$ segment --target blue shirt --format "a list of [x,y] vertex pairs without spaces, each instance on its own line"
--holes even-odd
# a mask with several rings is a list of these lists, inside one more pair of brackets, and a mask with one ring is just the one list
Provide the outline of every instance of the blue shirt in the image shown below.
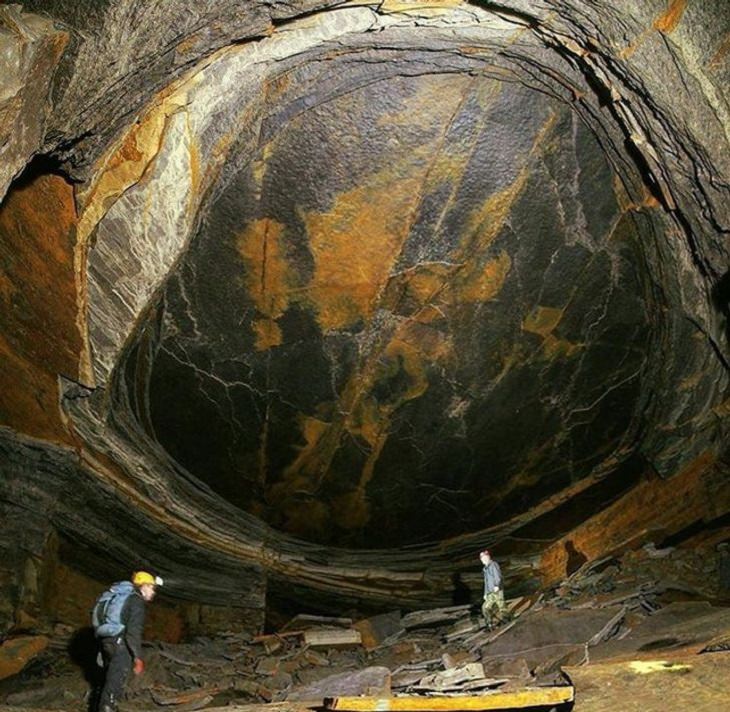
[[485,588],[485,594],[488,593],[494,592],[495,587],[502,588],[502,576],[500,566],[496,561],[492,560],[488,565],[483,567],[484,584]]

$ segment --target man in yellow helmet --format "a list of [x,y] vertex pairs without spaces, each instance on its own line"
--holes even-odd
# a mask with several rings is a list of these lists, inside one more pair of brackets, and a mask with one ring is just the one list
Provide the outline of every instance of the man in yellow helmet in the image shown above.
[[162,579],[143,570],[133,573],[131,581],[117,582],[99,597],[92,612],[92,622],[101,645],[103,661],[106,672],[105,679],[99,702],[99,712],[116,712],[118,703],[129,675],[133,668],[135,675],[140,675],[144,670],[144,663],[142,657],[142,638],[145,614],[145,603],[154,600],[157,587],[163,584]]

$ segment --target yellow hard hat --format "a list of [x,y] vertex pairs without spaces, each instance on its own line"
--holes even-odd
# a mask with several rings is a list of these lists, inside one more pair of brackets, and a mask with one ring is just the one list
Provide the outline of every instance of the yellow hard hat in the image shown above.
[[141,586],[146,584],[150,584],[155,586],[159,586],[163,585],[163,580],[158,576],[154,576],[146,571],[138,571],[133,573],[132,578],[132,583],[137,586]]

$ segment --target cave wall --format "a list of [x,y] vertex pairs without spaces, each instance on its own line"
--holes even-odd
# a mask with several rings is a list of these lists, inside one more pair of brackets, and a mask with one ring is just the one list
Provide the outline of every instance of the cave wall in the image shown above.
[[84,342],[79,325],[79,260],[76,235],[76,213],[72,186],[64,177],[55,173],[42,173],[32,166],[13,186],[0,207],[0,258],[2,266],[2,310],[0,314],[0,376],[5,386],[0,395],[0,415],[2,423],[26,434],[53,441],[69,441],[59,406],[60,397],[58,383],[59,376],[78,381],[80,377],[80,360]]
[[[331,86],[309,78],[309,67],[289,72],[276,94],[279,116],[268,120],[258,153],[230,157],[241,168],[213,204],[153,313],[128,381],[139,394],[141,421],[175,459],[228,500],[303,538],[374,548],[452,536],[508,517],[516,499],[523,508],[596,470],[632,439],[650,335],[649,296],[641,280],[640,232],[631,212],[622,212],[614,188],[618,182],[589,130],[567,107],[519,84],[438,74],[369,78],[347,60],[335,98]],[[309,108],[289,119],[303,95]],[[515,130],[507,117],[523,115]]]
[[62,29],[50,18],[22,11],[22,6],[15,4],[4,4],[0,9],[0,54],[3,59],[2,91],[0,95],[0,197],[5,195],[12,180],[20,174],[30,158],[39,150],[45,138],[48,118],[52,112],[51,91],[56,76],[55,72],[71,35]]
[[[129,482],[119,481],[118,488],[100,483],[97,472],[114,464],[102,462],[86,463],[73,448],[20,437],[6,428],[0,429],[0,460],[3,464],[3,476],[0,480],[0,502],[3,507],[0,534],[4,555],[0,575],[1,627],[4,631],[26,618],[55,615],[54,597],[66,595],[53,584],[59,564],[64,575],[79,576],[84,585],[77,600],[71,600],[69,609],[59,603],[58,611],[69,613],[61,622],[80,623],[73,612],[109,581],[126,579],[134,569],[148,568],[166,577],[172,594],[169,603],[184,602],[184,606],[166,622],[161,614],[161,628],[171,625],[171,637],[182,624],[192,631],[207,629],[206,615],[214,631],[223,626],[250,631],[262,629],[266,576],[260,563],[247,564],[183,537],[152,517],[143,500],[135,505],[130,499]],[[59,557],[58,539],[64,540],[63,555]]]
[[[610,540],[609,549],[649,539],[664,484],[696,470],[712,476],[712,498],[698,497],[690,511],[695,522],[717,520],[727,511],[727,469],[718,458],[727,449],[728,361],[728,15],[725,2],[533,3],[517,0],[483,3],[336,2],[236,3],[28,2],[0,8],[2,52],[13,58],[2,88],[0,194],[16,178],[0,205],[3,473],[6,602],[21,606],[26,560],[43,555],[47,535],[27,541],[26,518],[43,522],[78,544],[81,559],[103,548],[116,567],[136,559],[187,573],[175,596],[248,610],[261,619],[265,585],[379,604],[441,602],[448,598],[452,573],[472,567],[474,549],[501,544],[512,581],[540,581],[540,550],[517,550],[509,537],[614,478],[643,472],[628,536]],[[426,243],[429,200],[409,232],[385,218],[408,210],[416,195],[432,196],[468,170],[423,171],[431,156],[425,139],[465,85],[500,86],[506,127],[524,119],[527,137],[548,109],[589,148],[581,175],[570,161],[574,138],[562,130],[538,150],[494,139],[504,176],[485,160],[473,173],[482,187],[466,197],[489,208],[478,259],[461,282],[432,261],[458,257],[458,245]],[[451,477],[452,458],[412,456],[438,438],[459,453],[462,424],[489,460],[504,460],[499,494],[453,498],[433,507],[434,537],[462,534],[443,543],[381,552],[340,548],[394,540],[382,530],[393,493],[417,508],[406,472]],[[570,350],[582,334],[559,309],[565,281],[592,276],[568,259],[547,281],[552,301],[516,297],[541,268],[542,235],[529,219],[566,227],[565,243],[576,238],[576,206],[600,212],[597,255],[611,263],[612,288],[596,286],[586,305],[621,296],[623,305],[610,310],[601,349]],[[530,351],[514,374],[532,374],[531,392],[573,408],[592,404],[589,382],[574,404],[561,384],[565,366],[594,351],[596,394],[616,428],[585,440],[586,468],[563,467],[565,418],[553,424],[503,404],[504,416],[479,391],[477,374],[501,374],[507,343]],[[246,440],[233,455],[245,486],[235,491],[227,462],[174,450],[176,430],[189,442],[212,443],[208,428],[253,414]],[[229,351],[245,356],[233,370],[211,364],[192,321],[212,311],[243,321],[239,330],[213,323]],[[454,393],[442,373],[460,359],[479,417],[448,416]],[[547,216],[550,171],[593,187],[565,198],[567,216]],[[486,487],[471,471],[473,452],[454,458],[453,488]],[[289,403],[286,379],[295,367],[323,391]],[[332,418],[347,397],[348,378],[368,385],[350,413]],[[384,242],[336,242],[358,222]],[[359,160],[355,140],[379,115],[385,119]],[[642,376],[610,407],[611,386],[640,368]],[[496,315],[505,332],[474,328],[469,312]],[[276,436],[277,448],[260,449],[266,422],[292,426]],[[282,533],[222,498],[221,494],[314,543]],[[187,399],[207,420],[198,428],[175,410]],[[333,481],[320,489],[322,454],[336,462]],[[428,414],[437,408],[448,427],[429,439]],[[430,528],[417,530],[393,527],[393,538],[423,540]],[[411,318],[427,302],[448,314],[431,320]],[[271,248],[281,270],[263,273],[263,248]],[[540,93],[535,117],[514,97]],[[354,352],[374,355],[372,375],[364,374]],[[586,507],[585,550],[598,557]],[[391,472],[367,464],[374,452],[391,461]],[[519,234],[528,236],[535,255],[518,256]],[[340,173],[325,148],[352,158]],[[422,291],[443,283],[450,285],[434,303]],[[342,350],[336,360],[322,358],[324,342]],[[332,299],[328,289],[346,283],[349,297]],[[256,484],[263,463],[279,472]],[[474,509],[458,525],[452,509]],[[408,105],[429,116],[422,129]],[[385,282],[381,311],[371,298]],[[313,133],[306,117],[316,117],[323,130]],[[191,380],[184,397],[170,389]],[[45,156],[17,179],[36,153]],[[502,400],[520,399],[519,383]],[[316,273],[317,249],[328,267]],[[289,165],[302,180],[287,184]],[[535,457],[510,462],[516,450]],[[668,530],[687,526],[668,516]],[[160,346],[188,359],[177,363]],[[198,290],[190,307],[184,289]],[[257,293],[256,269],[265,276]],[[352,119],[341,110],[353,101]]]

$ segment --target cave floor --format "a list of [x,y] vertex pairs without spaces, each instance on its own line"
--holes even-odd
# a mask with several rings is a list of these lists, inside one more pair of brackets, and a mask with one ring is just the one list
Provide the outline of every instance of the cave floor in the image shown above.
[[[298,614],[266,636],[235,632],[195,636],[183,643],[145,642],[145,675],[131,679],[121,711],[222,709],[285,712],[323,707],[326,698],[335,698],[343,704],[355,697],[359,709],[387,709],[387,705],[432,704],[439,709],[457,710],[525,694],[563,694],[572,685],[576,702],[556,708],[593,711],[664,712],[669,698],[673,708],[720,712],[730,698],[730,599],[708,593],[721,591],[708,577],[690,582],[682,553],[652,550],[585,565],[551,590],[507,600],[507,619],[492,630],[486,629],[478,606],[470,603],[406,613],[392,611],[368,617],[338,617]],[[0,711],[89,710],[92,690],[100,682],[93,633],[58,623],[49,631],[29,631],[0,645],[0,701]],[[26,668],[12,677],[1,673],[25,655]],[[681,581],[674,574],[685,571]]]
[[[145,675],[131,680],[121,712],[148,710],[274,710],[282,712],[322,707],[326,697],[409,698],[447,697],[449,708],[457,711],[460,695],[479,696],[574,685],[575,709],[599,712],[611,710],[664,711],[670,697],[674,708],[719,712],[730,697],[730,608],[696,600],[661,603],[661,597],[569,604],[561,597],[551,600],[514,599],[514,619],[490,632],[484,629],[475,610],[467,605],[410,614],[400,619],[410,626],[378,643],[375,639],[384,616],[357,625],[370,650],[361,645],[344,649],[316,645],[317,640],[356,630],[339,618],[339,626],[323,621],[303,627],[315,645],[305,644],[305,634],[290,630],[256,640],[240,633],[198,638],[184,644],[148,643]],[[69,655],[69,637],[52,638],[48,649],[20,675],[4,681],[0,687],[0,711],[87,710],[95,673],[94,662]]]
[[[671,709],[685,709],[697,712],[721,712],[730,698],[730,652],[724,651],[701,654],[659,650],[652,659],[599,662],[561,668],[575,686],[575,704],[557,708],[590,712],[665,712],[671,699]],[[180,712],[202,709],[212,712],[226,710],[232,712],[302,712],[312,708],[310,703],[293,701],[273,702],[251,702],[251,695],[232,689],[223,692],[214,684],[177,692],[177,697],[164,698],[160,687],[150,681],[158,676],[153,674],[147,681],[135,685],[128,700],[120,705],[120,712],[145,712],[165,709]],[[52,674],[42,680],[27,680],[22,689],[6,696],[6,704],[0,704],[0,712],[47,712],[51,710],[88,710],[88,685],[81,675],[70,671],[65,674]],[[331,674],[334,666],[317,671],[324,676]],[[349,674],[356,674],[358,669],[350,666]],[[214,673],[205,682],[214,682],[216,677]],[[547,710],[552,708],[541,707],[529,709]]]

